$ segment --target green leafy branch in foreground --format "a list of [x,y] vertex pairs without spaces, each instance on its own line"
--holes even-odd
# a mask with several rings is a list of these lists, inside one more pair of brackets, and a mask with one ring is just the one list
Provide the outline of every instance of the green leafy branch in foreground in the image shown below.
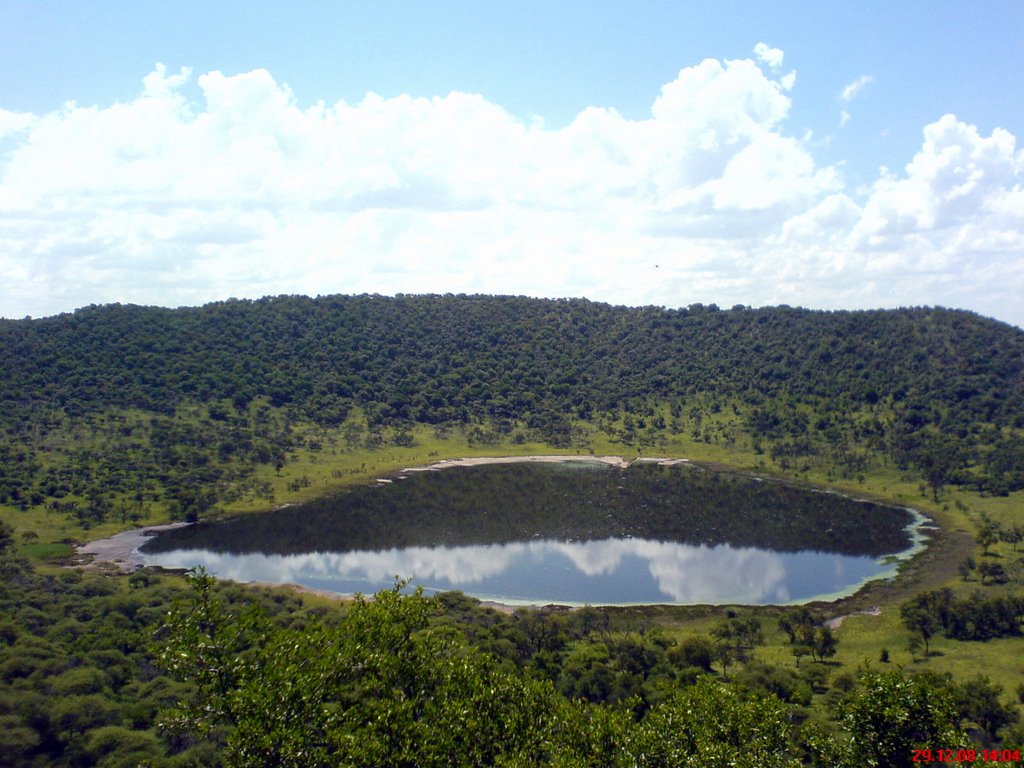
[[[119,579],[57,568],[44,573],[9,548],[0,557],[0,766],[195,768],[222,765],[553,765],[557,766],[794,765],[794,761],[832,767],[907,764],[884,755],[908,755],[912,748],[952,748],[961,725],[970,725],[974,741],[1012,751],[1022,746],[1016,706],[1005,704],[1001,685],[980,677],[951,681],[944,675],[911,675],[899,670],[834,675],[828,691],[826,664],[769,666],[757,660],[730,669],[728,684],[713,670],[713,644],[707,636],[669,637],[600,611],[496,613],[452,592],[433,598],[390,591],[352,604],[310,602],[283,591],[267,591],[196,576],[188,585],[173,577],[143,570]],[[586,679],[615,681],[598,700]],[[673,678],[656,658],[658,651],[680,670]],[[518,630],[530,652],[515,660]],[[653,652],[650,675],[635,665]],[[810,710],[811,682],[822,697]]]
[[859,684],[842,700],[833,723],[793,726],[793,708],[772,695],[751,696],[740,686],[703,675],[644,710],[635,700],[617,706],[566,699],[551,682],[503,665],[469,645],[452,625],[434,621],[439,604],[418,592],[403,595],[403,585],[354,602],[334,625],[319,621],[291,628],[252,610],[231,611],[216,597],[213,578],[200,571],[192,575],[193,596],[172,611],[160,655],[163,665],[195,685],[196,699],[176,710],[177,726],[196,729],[217,742],[230,766],[610,766],[793,767],[804,764],[838,767],[909,765],[913,749],[949,749],[971,743],[961,727],[955,688],[938,676],[864,670]]
[[790,752],[788,709],[774,697],[747,700],[738,690],[707,678],[670,698],[637,723],[628,709],[575,703],[561,696],[550,682],[499,667],[492,658],[464,644],[460,632],[430,622],[437,605],[420,594],[402,595],[401,585],[350,605],[338,627],[306,626],[299,630],[281,627],[252,612],[232,615],[212,595],[212,579],[201,571],[193,576],[194,596],[188,605],[180,605],[169,620],[170,635],[161,652],[162,663],[197,686],[197,700],[178,711],[178,722],[222,739],[227,764],[241,766],[534,766],[679,766],[797,766]]

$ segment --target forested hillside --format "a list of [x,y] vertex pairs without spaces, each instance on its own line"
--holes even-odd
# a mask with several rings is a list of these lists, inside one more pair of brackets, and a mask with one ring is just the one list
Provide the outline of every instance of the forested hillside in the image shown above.
[[[216,497],[238,492],[257,465],[281,465],[294,445],[296,422],[335,428],[358,413],[359,441],[371,446],[411,440],[407,431],[415,423],[468,430],[480,441],[516,432],[558,446],[581,445],[595,429],[638,451],[674,432],[725,445],[746,444],[784,468],[826,466],[839,476],[853,476],[879,460],[915,470],[936,492],[951,483],[1001,495],[1024,487],[1024,331],[970,313],[940,309],[846,312],[694,306],[678,310],[616,307],[587,301],[478,296],[336,296],[323,298],[285,297],[226,302],[176,310],[119,305],[92,307],[52,318],[0,322],[0,467],[0,503],[53,505],[80,516],[126,515],[127,491],[149,485],[182,510],[205,509]],[[46,458],[66,448],[69,434],[76,448],[58,461]],[[124,452],[141,448],[126,466]],[[105,454],[116,444],[119,458]]]
[[525,418],[548,410],[587,416],[653,399],[685,398],[700,392],[719,392],[756,406],[777,398],[826,399],[848,409],[890,400],[919,421],[1024,426],[1024,332],[966,312],[936,309],[854,312],[819,312],[787,308],[718,310],[714,305],[675,310],[615,307],[586,301],[474,296],[337,296],[317,299],[294,297],[228,302],[174,310],[120,305],[92,307],[52,318],[0,322],[0,395],[8,412],[58,405],[73,414],[116,405],[166,412],[183,401],[230,401],[240,408],[259,396],[323,423],[339,422],[355,404],[382,420],[405,419],[431,423],[487,416]]

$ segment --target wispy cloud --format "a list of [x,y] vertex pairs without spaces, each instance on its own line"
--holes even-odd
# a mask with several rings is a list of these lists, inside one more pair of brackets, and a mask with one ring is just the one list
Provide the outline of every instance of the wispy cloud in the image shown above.
[[868,85],[874,80],[870,75],[863,75],[844,87],[841,94],[841,99],[845,102],[849,102],[854,98]]

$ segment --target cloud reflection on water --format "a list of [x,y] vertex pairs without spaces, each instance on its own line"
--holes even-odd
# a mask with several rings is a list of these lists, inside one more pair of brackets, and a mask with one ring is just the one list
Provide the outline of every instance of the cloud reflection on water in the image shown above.
[[783,603],[840,590],[858,583],[883,569],[874,559],[812,552],[782,553],[747,547],[690,545],[637,538],[611,538],[584,542],[541,540],[494,545],[417,547],[376,551],[326,552],[286,555],[249,554],[235,555],[195,549],[146,554],[147,564],[186,568],[199,563],[219,577],[233,580],[302,584],[344,593],[357,592],[371,593],[392,586],[397,575],[433,590],[457,589],[485,598],[541,602],[632,603]]

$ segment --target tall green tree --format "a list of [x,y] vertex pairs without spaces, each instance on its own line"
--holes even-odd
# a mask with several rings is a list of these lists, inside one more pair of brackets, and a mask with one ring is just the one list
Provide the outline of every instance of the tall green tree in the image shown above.
[[13,545],[14,537],[14,528],[4,520],[0,519],[0,554],[3,554],[7,549]]
[[945,626],[953,599],[952,592],[948,589],[942,589],[918,594],[913,598],[902,605],[900,609],[901,620],[906,628],[920,638],[924,645],[925,657],[929,655],[931,638]]
[[913,749],[954,749],[970,745],[969,737],[959,726],[956,692],[943,680],[930,674],[904,674],[900,669],[881,673],[866,671],[861,675],[859,688],[850,694],[840,708],[841,719],[851,738],[850,765],[885,768],[912,764]]
[[702,677],[692,686],[677,693],[653,709],[636,728],[629,741],[630,764],[643,768],[795,768],[800,764],[790,752],[791,714],[788,707],[772,695],[747,698],[735,687]]
[[962,717],[979,725],[991,739],[995,739],[1000,729],[1018,721],[1019,715],[1015,707],[1009,707],[1002,703],[1003,686],[990,680],[987,676],[979,674],[971,679],[962,681],[956,684],[955,689],[958,695],[958,704]]
[[213,736],[222,731],[227,762],[236,766],[391,766],[395,767],[529,765],[559,762],[558,735],[573,709],[548,683],[505,672],[462,642],[461,634],[430,624],[435,605],[420,594],[402,595],[401,585],[350,605],[337,629],[318,624],[295,629],[275,625],[257,612],[231,613],[215,595],[212,578],[201,572],[193,576],[194,597],[174,612],[160,657],[164,665],[196,686],[196,700],[179,712],[179,724]]

